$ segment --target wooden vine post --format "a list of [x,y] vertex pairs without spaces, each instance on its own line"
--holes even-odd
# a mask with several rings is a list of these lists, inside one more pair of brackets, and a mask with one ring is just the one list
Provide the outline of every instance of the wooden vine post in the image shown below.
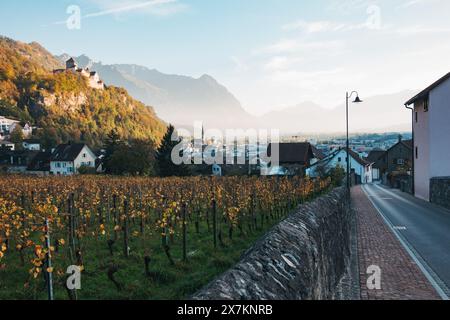
[[187,262],[187,229],[186,212],[187,208],[186,207],[186,203],[183,203],[182,206],[182,233],[183,257],[183,261]]
[[212,210],[213,228],[213,239],[214,247],[216,250],[217,246],[217,218],[216,201],[214,198],[212,201]]
[[45,243],[47,251],[46,258],[46,273],[48,300],[54,300],[53,285],[53,278],[52,261],[51,246],[50,231],[48,218],[46,218],[45,221]]

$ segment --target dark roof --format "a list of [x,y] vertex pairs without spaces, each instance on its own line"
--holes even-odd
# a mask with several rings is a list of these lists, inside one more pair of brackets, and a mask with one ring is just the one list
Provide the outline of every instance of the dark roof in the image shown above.
[[75,62],[74,58],[72,57],[70,58],[65,62]]
[[410,105],[416,102],[416,101],[423,100],[428,97],[430,92],[434,89],[439,86],[450,78],[450,72],[443,77],[438,80],[425,89],[415,96],[406,102],[405,105]]
[[51,152],[40,152],[32,159],[27,168],[27,170],[32,171],[50,171],[50,166]]
[[325,154],[322,152],[323,151],[317,148],[313,145],[311,145],[312,150],[314,155],[317,159],[322,160],[326,157]]
[[413,141],[411,140],[401,140],[390,148],[387,150],[389,151],[396,147],[400,144],[412,150],[413,146]]
[[[280,155],[279,162],[281,164],[287,164],[289,163],[294,164],[298,164],[309,165],[310,159],[314,158],[313,150],[310,143],[279,143],[279,157]],[[272,144],[269,144],[268,149],[268,156],[271,157],[272,148]]]
[[366,161],[371,162],[369,163],[374,163],[378,161],[386,152],[387,151],[379,150],[374,150],[370,151],[367,158],[366,157]]
[[406,140],[402,141],[403,144],[410,149],[413,149],[413,140]]
[[51,159],[51,161],[74,161],[81,151],[85,145],[85,144],[76,143],[72,143],[70,144],[62,144],[57,147],[53,153]]

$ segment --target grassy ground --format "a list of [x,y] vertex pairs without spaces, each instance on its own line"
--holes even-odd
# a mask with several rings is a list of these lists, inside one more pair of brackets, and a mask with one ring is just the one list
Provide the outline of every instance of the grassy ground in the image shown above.
[[[82,242],[84,269],[81,278],[81,290],[77,291],[78,299],[155,299],[182,299],[188,297],[239,261],[240,257],[258,239],[282,218],[274,219],[270,221],[266,221],[263,227],[250,231],[246,227],[245,234],[235,229],[233,239],[229,239],[227,226],[221,225],[223,243],[218,242],[217,248],[214,250],[212,235],[206,229],[206,225],[202,225],[199,235],[191,224],[188,231],[188,262],[182,262],[182,242],[180,236],[176,237],[171,245],[171,254],[176,265],[171,265],[161,245],[161,239],[159,234],[153,230],[148,229],[145,244],[140,237],[130,237],[131,254],[127,259],[123,253],[123,240],[119,238],[114,245],[113,255],[111,255],[107,243],[108,235],[96,239],[89,236],[89,242]],[[26,266],[21,266],[19,254],[16,250],[10,249],[0,264],[0,299],[47,299],[45,280],[43,274],[35,279],[31,279],[28,269],[30,256],[26,257]],[[65,270],[69,264],[67,244],[54,255],[55,299],[69,299],[65,286],[65,274],[58,275],[56,270]],[[114,274],[115,280],[119,283],[120,289],[108,278],[108,271],[112,266],[116,266],[118,271]],[[144,252],[151,257],[150,268],[150,273],[146,274],[144,265]]]

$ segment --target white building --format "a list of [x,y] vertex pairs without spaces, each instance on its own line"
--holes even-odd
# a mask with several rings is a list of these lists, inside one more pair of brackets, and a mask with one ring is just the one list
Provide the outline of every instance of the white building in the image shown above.
[[7,118],[3,116],[0,116],[0,134],[4,135],[2,136],[9,135],[11,131],[12,132],[13,129],[16,124],[19,124],[19,121]]
[[[333,168],[340,167],[347,171],[347,153],[346,149],[341,149],[336,151],[326,158],[316,163],[307,169],[307,175],[311,177],[318,177],[321,170],[327,172]],[[357,182],[364,184],[368,183],[372,183],[373,179],[372,170],[372,164],[362,159],[355,151],[349,150],[350,160],[350,167],[352,172],[354,172],[357,178]]]
[[50,162],[50,173],[54,175],[72,175],[77,174],[80,167],[87,167],[95,169],[96,163],[96,156],[88,146],[84,144],[79,144],[71,143],[69,144],[63,144],[58,146],[52,154]]
[[41,149],[40,141],[39,140],[29,139],[25,139],[22,143],[23,148],[27,150],[34,151],[40,151]]
[[11,150],[12,151],[16,150],[15,149],[15,144],[11,142],[7,141],[3,141],[5,140],[1,141],[0,142],[0,148],[7,148]]
[[450,177],[450,79],[450,73],[449,73],[431,85],[414,97],[405,103],[406,107],[412,106],[413,116],[413,140],[414,146],[413,150],[414,156],[414,191],[416,197],[429,201],[430,199],[430,180],[433,178],[446,177]]

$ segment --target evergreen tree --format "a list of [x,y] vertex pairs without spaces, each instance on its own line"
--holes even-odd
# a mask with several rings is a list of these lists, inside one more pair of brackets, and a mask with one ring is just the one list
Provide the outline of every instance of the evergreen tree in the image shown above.
[[113,170],[111,160],[114,153],[120,149],[124,144],[116,130],[113,129],[108,135],[104,143],[105,153],[104,163],[106,171],[106,173],[112,173],[117,170]]
[[158,172],[160,176],[164,177],[179,176],[187,176],[192,175],[189,168],[186,164],[176,165],[174,164],[171,157],[172,151],[181,141],[181,139],[175,140],[177,141],[172,141],[172,137],[174,133],[175,129],[172,125],[169,125],[166,133],[163,138],[160,146],[158,149],[156,156],[156,160],[158,168]]

